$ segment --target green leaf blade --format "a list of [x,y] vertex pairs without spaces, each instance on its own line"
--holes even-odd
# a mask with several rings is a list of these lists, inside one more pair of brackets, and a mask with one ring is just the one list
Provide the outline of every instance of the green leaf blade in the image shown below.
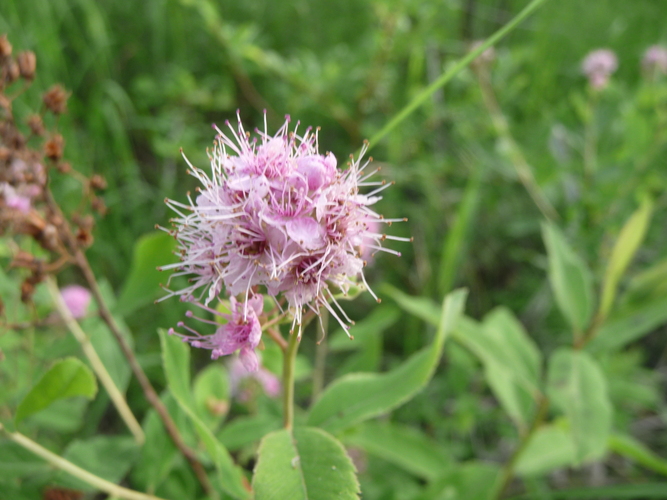
[[82,362],[75,358],[66,358],[55,363],[42,377],[23,399],[17,409],[15,419],[16,425],[25,418],[46,408],[56,401],[76,396],[82,396],[92,400],[97,392],[97,382],[91,370]]
[[606,380],[598,364],[588,353],[567,348],[559,348],[551,357],[548,375],[548,393],[551,400],[568,418],[575,447],[575,461],[579,463],[599,458],[605,453],[612,423],[612,408],[607,392]]
[[558,305],[562,313],[577,333],[583,332],[588,325],[592,315],[594,304],[593,285],[591,273],[583,260],[571,249],[562,233],[554,224],[544,223],[542,227],[543,231],[543,237],[547,250],[549,265],[549,279]]
[[445,340],[454,327],[462,313],[466,296],[466,290],[458,290],[448,295],[444,301],[438,329],[433,343],[412,356],[398,368],[383,374],[358,373],[342,377],[328,387],[311,409],[308,419],[308,425],[321,427],[334,434],[360,422],[387,412],[405,402],[425,386],[430,379],[440,358]]
[[322,430],[314,428],[296,428],[293,432],[283,429],[269,434],[263,439],[258,452],[258,459],[253,478],[253,488],[256,500],[280,500],[288,498],[292,500],[357,500],[360,491],[354,467],[340,442]]

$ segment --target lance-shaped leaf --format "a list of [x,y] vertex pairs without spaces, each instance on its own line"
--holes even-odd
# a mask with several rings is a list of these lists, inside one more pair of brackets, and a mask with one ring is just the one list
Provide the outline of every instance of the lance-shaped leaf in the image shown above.
[[472,320],[460,321],[456,329],[456,340],[472,351],[484,364],[486,379],[496,396],[507,412],[520,428],[525,430],[534,412],[538,398],[541,397],[540,379],[541,365],[541,354],[521,324],[509,309],[498,307],[486,316],[482,325]]
[[550,359],[548,377],[548,394],[551,400],[568,418],[575,447],[575,459],[578,463],[599,458],[605,453],[612,422],[612,408],[607,392],[606,380],[596,361],[586,351],[578,351],[568,348],[560,348],[554,352]]
[[651,201],[646,199],[639,208],[632,215],[625,224],[620,233],[611,254],[604,278],[599,315],[604,319],[612,307],[616,294],[619,281],[642,242],[646,233],[652,212],[653,205]]
[[189,347],[177,338],[169,335],[163,330],[159,330],[162,349],[163,365],[168,384],[169,390],[183,411],[188,415],[213,462],[218,472],[220,484],[227,493],[238,499],[249,498],[250,494],[244,487],[242,471],[234,463],[226,448],[216,438],[210,429],[197,413],[194,398],[190,388]]
[[55,363],[42,377],[23,399],[18,406],[15,417],[16,424],[27,417],[46,408],[56,401],[76,396],[83,396],[89,399],[93,399],[97,392],[97,385],[96,380],[91,370],[77,358],[66,358]]
[[258,459],[253,478],[253,488],[256,500],[358,500],[360,491],[354,467],[340,442],[322,430],[315,428],[297,428],[292,431],[284,429],[270,433],[261,442],[258,454]]
[[549,265],[549,277],[556,301],[562,313],[572,326],[576,332],[583,332],[588,325],[592,314],[594,301],[592,285],[592,276],[584,261],[571,249],[560,230],[554,225],[550,223],[544,223],[542,227],[545,244],[547,249]]
[[467,294],[466,290],[457,290],[448,295],[444,300],[438,329],[432,344],[415,354],[397,368],[384,374],[361,373],[344,376],[330,385],[312,407],[308,419],[308,425],[321,427],[333,433],[337,433],[352,425],[387,412],[407,401],[426,385],[432,376],[439,361],[446,338],[456,324],[462,312]]

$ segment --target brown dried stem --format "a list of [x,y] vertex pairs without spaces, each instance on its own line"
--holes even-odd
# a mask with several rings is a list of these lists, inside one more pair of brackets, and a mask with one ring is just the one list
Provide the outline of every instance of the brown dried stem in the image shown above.
[[[62,237],[73,256],[75,264],[79,267],[97,303],[100,316],[109,328],[120,347],[142,389],[147,400],[155,410],[162,422],[169,436],[188,462],[206,493],[213,499],[218,499],[217,493],[213,488],[201,463],[196,456],[193,450],[186,445],[175,423],[169,414],[167,409],[159,397],[117,324],[103,297],[95,275],[85,254],[79,246],[65,218],[61,217],[63,221],[61,228]],[[54,213],[62,214],[49,189],[46,193],[47,202]]]

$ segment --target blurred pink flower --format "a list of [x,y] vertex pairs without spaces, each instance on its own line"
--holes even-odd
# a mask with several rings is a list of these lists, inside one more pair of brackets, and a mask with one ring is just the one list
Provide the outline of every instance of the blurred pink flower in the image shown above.
[[265,368],[261,367],[256,371],[248,371],[246,367],[240,358],[233,358],[228,365],[230,381],[230,386],[232,395],[237,397],[242,400],[247,397],[241,389],[243,382],[247,380],[255,380],[263,389],[266,395],[273,398],[278,397],[281,391],[281,382],[276,376]]
[[667,48],[658,45],[654,45],[649,47],[644,54],[642,61],[642,67],[652,76],[658,74],[658,73],[667,74]]
[[618,61],[614,52],[608,49],[598,49],[589,53],[582,62],[582,70],[588,79],[592,88],[596,90],[600,90],[606,87],[610,77],[616,70],[618,66]]
[[23,212],[29,212],[31,207],[31,198],[25,194],[20,194],[19,191],[9,184],[7,183],[0,183],[0,193],[4,199],[6,207]]
[[91,298],[91,294],[89,290],[79,285],[69,285],[61,289],[61,295],[65,304],[74,318],[80,318],[84,317],[90,303]]

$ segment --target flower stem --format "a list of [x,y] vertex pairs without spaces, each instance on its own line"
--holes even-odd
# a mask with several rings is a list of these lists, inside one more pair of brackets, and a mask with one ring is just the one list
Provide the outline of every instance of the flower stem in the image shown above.
[[299,335],[295,332],[290,333],[287,349],[284,351],[283,366],[283,395],[284,417],[284,428],[289,429],[293,428],[294,414],[294,371],[296,355],[300,341]]
[[483,52],[501,39],[509,33],[529,15],[541,5],[546,0],[532,0],[517,16],[506,24],[474,50],[469,53],[455,64],[430,85],[416,96],[378,132],[369,139],[369,149],[373,147],[383,138],[420,106],[429,99],[432,94],[442,87]]
[[115,498],[130,500],[163,500],[158,497],[125,488],[117,485],[101,478],[83,469],[48,450],[26,436],[17,432],[10,432],[0,424],[0,432],[19,445],[37,455],[45,460],[54,467],[60,469],[102,491]]
[[45,281],[50,294],[58,312],[72,334],[80,344],[83,351],[90,363],[93,370],[108,394],[111,400],[117,409],[121,417],[134,436],[136,442],[141,446],[145,441],[145,436],[142,428],[133,414],[123,395],[114,382],[89,339],[69,310],[63,300],[54,278],[50,275]]

